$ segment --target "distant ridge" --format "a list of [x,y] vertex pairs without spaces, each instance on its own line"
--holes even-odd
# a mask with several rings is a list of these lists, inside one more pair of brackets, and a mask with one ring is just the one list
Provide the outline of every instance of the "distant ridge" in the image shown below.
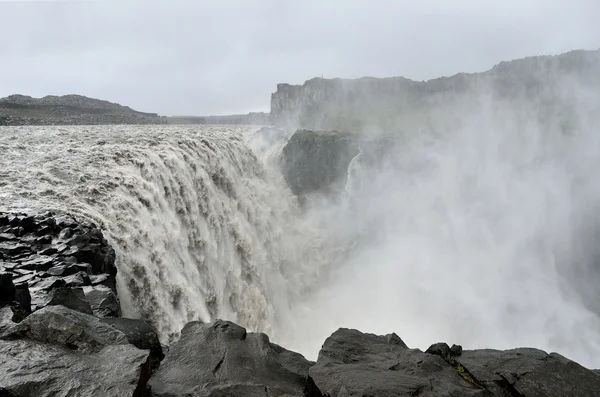
[[86,124],[90,125],[99,124],[167,124],[165,120],[155,113],[140,112],[119,104],[80,95],[48,96],[40,98],[35,98],[25,95],[15,94],[4,98],[0,98],[0,125],[79,125]]

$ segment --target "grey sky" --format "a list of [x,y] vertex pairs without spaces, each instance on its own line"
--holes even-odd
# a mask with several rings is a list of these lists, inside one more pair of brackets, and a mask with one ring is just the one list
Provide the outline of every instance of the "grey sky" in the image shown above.
[[223,114],[263,110],[268,111],[270,96],[279,82],[299,84],[313,77],[403,76],[419,80],[462,72],[484,71],[500,61],[532,55],[561,53],[574,49],[596,49],[600,47],[600,0],[415,0],[411,1],[341,0],[153,1],[37,2],[0,0],[0,97],[15,93],[37,96],[76,93],[122,103],[143,111],[153,111],[163,114]]

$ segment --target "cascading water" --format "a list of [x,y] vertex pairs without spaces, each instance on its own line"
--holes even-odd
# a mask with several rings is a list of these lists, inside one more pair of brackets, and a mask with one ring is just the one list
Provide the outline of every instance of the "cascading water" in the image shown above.
[[427,131],[394,136],[395,146],[367,155],[366,145],[348,166],[346,198],[300,210],[275,165],[288,135],[255,136],[252,129],[225,127],[46,127],[0,128],[0,210],[64,210],[99,223],[117,251],[119,292],[126,315],[142,315],[157,327],[164,343],[172,340],[187,320],[210,320],[219,317],[236,321],[252,330],[267,331],[276,342],[314,358],[324,339],[340,326],[376,333],[398,332],[408,345],[424,349],[435,341],[457,342],[468,348],[532,346],[561,353],[589,367],[600,367],[600,311],[595,292],[600,281],[598,259],[600,185],[594,173],[600,166],[599,105],[597,93],[566,91],[570,112],[556,114],[544,103],[508,103],[487,97],[437,106]]
[[[66,211],[94,221],[103,228],[117,252],[118,288],[125,316],[143,316],[156,326],[164,342],[169,342],[189,320],[224,318],[239,322],[252,329],[276,334],[278,312],[285,313],[289,299],[309,285],[327,258],[317,234],[301,221],[293,198],[280,177],[267,171],[244,142],[253,130],[247,128],[199,127],[29,127],[4,129],[0,135],[1,167],[0,173],[2,209],[25,211],[47,210]],[[311,269],[302,267],[309,262]]]

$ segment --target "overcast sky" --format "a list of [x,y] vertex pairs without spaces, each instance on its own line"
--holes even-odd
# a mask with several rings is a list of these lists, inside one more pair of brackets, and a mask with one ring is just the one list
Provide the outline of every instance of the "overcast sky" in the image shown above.
[[107,1],[0,1],[0,97],[15,93],[37,96],[75,93],[122,103],[138,110],[156,112],[166,115],[183,114],[206,115],[268,110],[270,97],[279,82],[299,84],[313,77],[404,76],[418,81],[456,73],[484,71],[500,61],[540,54],[556,54],[575,49],[596,49],[600,47],[600,0],[389,0],[287,0]]

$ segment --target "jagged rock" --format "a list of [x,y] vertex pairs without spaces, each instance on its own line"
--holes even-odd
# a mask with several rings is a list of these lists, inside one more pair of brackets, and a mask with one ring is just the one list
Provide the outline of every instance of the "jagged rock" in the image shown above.
[[26,273],[21,276],[14,279],[13,281],[15,285],[19,285],[28,283],[28,282],[36,277],[36,273],[34,272],[29,272],[31,273]]
[[49,269],[52,265],[53,261],[55,261],[55,257],[41,255],[33,259],[23,262],[20,267],[25,269],[34,270],[41,270],[45,271]]
[[20,308],[26,312],[27,314],[31,313],[31,297],[29,289],[26,285],[20,285],[15,287],[15,296],[14,300],[19,304]]
[[105,318],[101,320],[124,333],[129,343],[143,350],[150,350],[151,365],[153,369],[157,369],[164,356],[162,348],[156,332],[149,324],[144,321],[139,319],[121,318]]
[[35,284],[31,289],[35,291],[42,290],[48,291],[55,288],[64,287],[66,284],[64,280],[58,277],[54,276],[50,276],[43,279]]
[[283,149],[281,161],[281,167],[285,180],[292,191],[303,202],[306,196],[313,193],[320,193],[326,195],[335,195],[342,191],[345,185],[348,166],[353,157],[360,153],[354,136],[340,132],[297,131],[289,140]]
[[399,339],[362,333],[356,330],[340,329],[325,341],[315,366],[311,367],[309,374],[319,392],[312,395],[320,397],[328,392],[331,397],[344,396],[358,396],[369,395],[381,397],[406,395],[433,396],[486,396],[485,391],[465,381],[440,357],[423,353],[416,349],[410,349]]
[[[0,361],[0,390],[20,397],[33,396],[39,397],[62,396],[143,396],[147,380],[150,375],[149,352],[139,349],[128,343],[123,333],[94,317],[73,311],[63,307],[56,306],[45,308],[31,315],[21,323],[12,326],[8,335],[0,333],[0,357],[7,358]],[[0,317],[0,325],[7,320]]]
[[212,324],[204,324],[197,322],[188,323],[182,331],[180,340],[171,347],[159,369],[152,377],[149,383],[154,396],[241,396],[249,397],[303,396],[303,391],[306,383],[308,368],[312,364],[299,354],[291,352],[269,342],[267,335],[256,333],[247,333],[245,329],[230,322],[217,320]]
[[15,286],[12,279],[12,275],[9,273],[0,273],[0,306],[5,305],[15,300]]
[[503,392],[507,395],[528,397],[533,396],[556,397],[562,396],[577,397],[600,396],[600,378],[597,374],[558,354],[554,353],[549,354],[537,349],[522,348],[507,351],[487,350],[464,351],[456,360],[475,382],[485,387],[496,395],[501,396]]
[[462,346],[453,344],[451,348],[450,347],[451,354],[455,356],[459,356],[461,355],[463,350]]
[[[15,324],[12,320],[13,313],[10,307],[6,306],[0,308],[0,339],[4,338],[6,335],[10,335]],[[0,363],[1,366],[1,360]],[[1,383],[0,386],[1,388]]]
[[3,241],[17,240],[15,239],[17,238],[14,234],[10,233],[0,233],[0,242]]
[[61,276],[65,275],[67,267],[66,265],[56,265],[54,266],[46,271],[46,272],[48,275],[57,276]]
[[68,287],[73,287],[86,286],[91,285],[91,281],[89,277],[86,272],[81,271],[77,273],[63,278],[64,281]]
[[86,298],[90,305],[94,315],[101,318],[110,317],[119,317],[121,313],[119,302],[113,291],[107,287],[99,285],[94,287],[84,287],[83,290]]
[[28,285],[31,289],[31,308],[36,310],[53,301],[88,312],[87,302],[76,292],[69,298],[59,291],[53,298],[47,294],[59,287],[78,287],[92,285],[91,276],[96,273],[95,284],[102,284],[110,288],[116,298],[116,271],[114,250],[109,246],[102,233],[93,223],[81,222],[67,215],[56,215],[50,212],[33,215],[23,214],[0,214],[0,232],[3,236],[0,240],[0,271],[13,273],[13,285]]
[[74,310],[91,315],[93,312],[89,303],[85,297],[83,290],[80,288],[59,287],[52,290],[48,295],[48,300],[45,306],[61,305]]
[[337,396],[384,396],[414,395],[431,397],[436,396],[493,396],[502,397],[517,396],[524,397],[587,396],[600,395],[600,376],[557,354],[550,354],[534,349],[519,349],[508,351],[480,350],[464,351],[458,346],[449,347],[444,343],[434,344],[424,353],[417,349],[409,349],[402,343],[390,343],[390,337],[362,333],[356,330],[340,329],[324,342],[316,364],[309,370],[310,379],[306,393],[308,397]]
[[4,241],[6,242],[0,242],[0,252],[1,252],[6,256],[12,256],[17,255],[24,252],[28,250],[29,248],[27,245],[21,244],[17,242],[8,242]]

